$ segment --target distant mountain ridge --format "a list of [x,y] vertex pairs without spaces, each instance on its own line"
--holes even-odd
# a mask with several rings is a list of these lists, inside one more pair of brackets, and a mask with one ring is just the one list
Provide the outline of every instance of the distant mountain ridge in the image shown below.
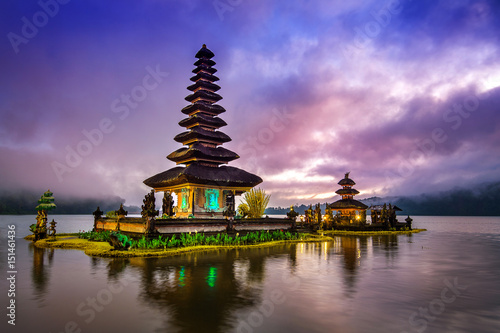
[[[374,197],[358,200],[369,206],[386,203],[390,203],[396,205],[402,209],[401,215],[418,215],[441,216],[500,216],[500,182],[480,184],[475,188],[471,189],[457,188],[452,190],[440,192],[435,194],[423,194],[416,196],[408,196]],[[266,209],[265,214],[286,214],[290,209],[290,207],[270,207]],[[294,205],[294,210],[301,214],[310,206],[302,204],[300,205]],[[322,212],[325,212],[326,203],[321,203]]]

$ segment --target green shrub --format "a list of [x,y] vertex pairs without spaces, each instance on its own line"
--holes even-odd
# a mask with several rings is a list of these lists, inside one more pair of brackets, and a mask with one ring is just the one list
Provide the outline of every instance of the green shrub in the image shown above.
[[109,241],[110,237],[111,231],[97,231],[99,232],[94,231],[90,231],[84,232],[86,231],[80,231],[78,234],[78,238],[87,239],[93,241],[101,241],[105,242]]
[[109,218],[115,218],[117,216],[115,211],[109,211],[106,213],[106,217]]
[[[247,245],[280,240],[293,240],[302,239],[302,235],[289,232],[277,231],[270,232],[268,231],[261,231],[259,232],[252,232],[242,236],[236,234],[233,238],[227,234],[220,234],[208,236],[202,233],[185,233],[168,237],[161,235],[154,239],[148,239],[144,236],[137,240],[130,239],[131,248],[140,249],[161,249],[196,246],[205,245]],[[110,231],[96,232],[90,231],[88,232],[79,232],[77,237],[96,241],[109,241]]]

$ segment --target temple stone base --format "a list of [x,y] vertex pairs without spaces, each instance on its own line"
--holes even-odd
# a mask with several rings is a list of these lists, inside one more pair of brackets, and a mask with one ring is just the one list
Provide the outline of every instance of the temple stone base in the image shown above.
[[[154,221],[154,234],[169,235],[184,233],[218,233],[227,231],[229,221],[225,219],[182,219],[158,219]],[[102,217],[95,220],[94,227],[95,231],[119,231],[133,236],[135,235],[139,236],[146,233],[146,219],[128,217],[122,218],[106,218]],[[292,221],[285,218],[262,218],[260,219],[249,219],[235,220],[232,224],[235,228],[231,231],[242,233],[246,232],[263,231],[290,230],[292,227]]]

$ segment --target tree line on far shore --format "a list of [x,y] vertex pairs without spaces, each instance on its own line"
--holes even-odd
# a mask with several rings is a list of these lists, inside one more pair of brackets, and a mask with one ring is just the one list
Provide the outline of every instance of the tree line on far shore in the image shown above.
[[[119,208],[121,204],[126,200],[117,196],[112,196],[101,198],[81,198],[60,196],[55,193],[55,201],[57,208],[51,213],[56,214],[91,214],[99,206],[104,211],[113,211]],[[13,193],[0,193],[0,214],[5,215],[36,215],[35,207],[41,194],[29,191],[21,191]],[[140,212],[140,207],[132,206],[124,206],[130,212]]]

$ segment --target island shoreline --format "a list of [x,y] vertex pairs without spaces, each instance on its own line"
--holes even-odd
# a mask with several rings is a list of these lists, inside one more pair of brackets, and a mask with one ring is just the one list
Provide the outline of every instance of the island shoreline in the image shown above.
[[[78,233],[57,235],[55,239],[49,237],[45,239],[33,242],[34,246],[41,248],[76,250],[83,250],[86,255],[95,257],[114,258],[155,257],[167,257],[196,252],[209,252],[219,250],[257,248],[261,248],[293,243],[308,243],[327,242],[334,241],[333,236],[375,236],[380,235],[384,236],[389,235],[406,235],[426,231],[426,229],[414,229],[416,230],[398,231],[379,231],[375,232],[371,231],[364,232],[356,231],[341,231],[337,230],[323,231],[318,231],[318,234],[312,234],[308,233],[306,239],[296,240],[282,240],[266,242],[256,244],[240,245],[201,245],[195,246],[164,249],[131,249],[124,251],[116,250],[107,242],[100,242],[77,238]],[[23,239],[31,241],[35,238],[30,234]]]

